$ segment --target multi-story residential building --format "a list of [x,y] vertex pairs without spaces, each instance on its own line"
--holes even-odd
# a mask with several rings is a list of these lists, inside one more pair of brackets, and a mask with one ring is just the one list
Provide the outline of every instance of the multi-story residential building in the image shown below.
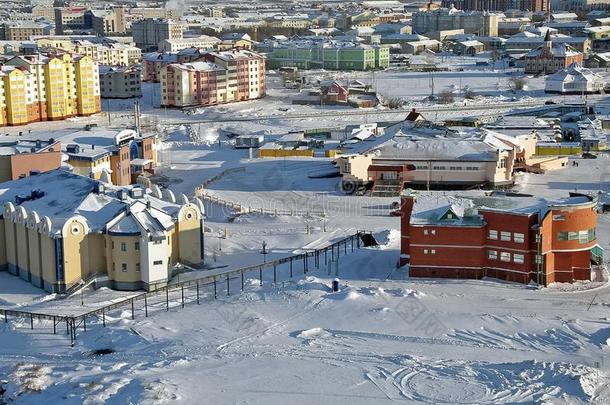
[[167,284],[177,263],[200,264],[203,259],[203,204],[197,198],[191,202],[183,195],[176,198],[170,190],[134,188],[128,189],[110,186],[98,181],[61,170],[56,170],[1,184],[0,202],[4,208],[0,224],[0,267],[50,292],[61,293],[84,280],[100,277],[96,282],[97,287],[104,285],[121,290],[151,290]]
[[160,42],[169,39],[179,39],[183,37],[183,26],[179,23],[172,20],[160,19],[145,19],[132,23],[132,31],[133,39],[137,47],[141,49],[144,52],[152,52],[157,50]]
[[458,10],[454,8],[443,8],[432,11],[423,11],[415,13],[412,18],[412,22],[413,32],[423,35],[428,32],[432,32],[457,29],[463,29],[465,34],[475,34],[479,36],[489,36],[493,37],[498,36],[498,15],[487,12],[480,12],[476,11],[468,12]]
[[12,41],[29,41],[33,36],[48,35],[52,33],[54,27],[50,24],[41,22],[15,22],[11,23],[3,23],[0,27],[0,39]]
[[205,53],[205,51],[198,48],[187,48],[177,52],[170,52],[164,53],[154,52],[144,55],[143,60],[143,70],[142,81],[147,82],[160,82],[161,76],[161,70],[168,65],[177,63],[182,64],[196,61],[202,58]]
[[55,12],[53,7],[48,5],[41,4],[37,4],[32,7],[31,11],[33,19],[43,18],[49,21],[54,21],[55,16]]
[[[83,131],[72,135],[74,139],[80,138],[93,140],[86,144],[71,143],[65,146],[65,153],[68,157],[67,162],[75,173],[98,180],[104,180],[115,185],[124,186],[136,183],[140,175],[146,176],[155,174],[157,163],[157,154],[158,140],[156,136],[149,136],[141,137],[133,130],[113,131],[109,134],[106,130]],[[100,142],[92,142],[98,138]]]
[[355,42],[334,40],[321,37],[309,37],[305,39],[275,40],[263,41],[261,46],[266,48],[269,52],[267,56],[269,68],[290,67],[296,67],[303,69],[321,68],[331,70],[365,70],[384,69],[389,66],[389,45],[365,45]]
[[591,279],[591,259],[601,256],[596,240],[597,202],[594,198],[580,195],[557,201],[548,201],[531,197],[501,195],[497,197],[461,198],[452,197],[448,204],[432,209],[418,209],[413,193],[407,191],[401,198],[401,263],[409,263],[409,277],[483,278],[490,277],[524,283],[535,282],[545,285],[556,282],[569,282]]
[[459,10],[474,11],[493,11],[504,12],[508,10],[517,10],[533,12],[548,11],[550,10],[550,0],[456,0],[443,0],[441,3],[442,7],[450,8],[452,6]]
[[159,52],[177,52],[189,48],[195,48],[207,50],[213,50],[217,44],[221,42],[219,38],[203,35],[203,36],[192,38],[170,39],[163,40],[159,42],[158,49]]
[[55,9],[55,32],[59,35],[63,35],[68,30],[90,28],[85,25],[85,16],[86,8],[82,7],[59,7]]
[[583,62],[583,54],[575,50],[567,44],[553,44],[549,30],[547,31],[543,45],[529,52],[523,57],[524,63],[524,71],[528,74],[551,74],[566,68],[573,64],[582,66]]
[[48,140],[24,140],[20,138],[0,140],[0,182],[8,181],[26,177],[30,175],[60,168],[62,162],[61,143],[52,139]]
[[142,72],[140,68],[135,66],[126,66],[122,67],[110,66],[101,66],[99,69],[100,85],[100,93],[102,98],[123,98],[121,99],[140,97],[142,96],[141,85],[141,80]]
[[97,35],[104,36],[114,34],[123,34],[127,33],[127,26],[125,18],[125,12],[124,8],[120,7],[109,10],[88,10],[85,15],[86,24],[90,26]]
[[90,57],[78,55],[74,56],[67,54],[59,56],[39,54],[15,57],[7,61],[0,72],[0,125],[20,125],[35,121],[59,120],[74,116],[84,116],[94,114],[101,111],[98,71],[98,66]]
[[161,69],[161,105],[175,107],[200,106],[211,105],[249,100],[264,97],[266,92],[265,75],[265,58],[251,51],[239,50],[208,53],[203,56],[203,61],[197,61],[184,64],[171,64]]
[[50,50],[54,50],[58,52],[70,52],[88,56],[95,60],[99,65],[125,66],[140,62],[142,57],[140,49],[134,46],[124,44],[109,40],[98,42],[99,38],[88,36],[43,36],[32,39],[40,49]]

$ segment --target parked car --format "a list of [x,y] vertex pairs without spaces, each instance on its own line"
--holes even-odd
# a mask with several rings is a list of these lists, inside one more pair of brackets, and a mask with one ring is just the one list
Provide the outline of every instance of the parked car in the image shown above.
[[595,159],[598,157],[592,153],[586,152],[581,155],[581,157],[584,159]]

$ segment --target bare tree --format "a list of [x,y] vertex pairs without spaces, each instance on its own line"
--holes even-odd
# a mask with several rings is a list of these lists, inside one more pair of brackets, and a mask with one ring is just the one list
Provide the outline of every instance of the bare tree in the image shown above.
[[384,98],[381,100],[381,104],[386,107],[392,109],[397,109],[403,106],[405,101],[398,97],[391,97],[389,98]]
[[449,104],[454,102],[454,93],[448,90],[445,90],[439,93],[438,94],[438,101],[443,104]]
[[513,91],[520,91],[524,89],[527,84],[527,79],[524,77],[514,77],[509,80],[509,85]]

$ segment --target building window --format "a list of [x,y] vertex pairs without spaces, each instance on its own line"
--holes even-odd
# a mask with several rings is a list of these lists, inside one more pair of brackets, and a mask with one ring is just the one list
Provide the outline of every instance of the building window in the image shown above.
[[121,268],[122,272],[125,272],[123,273],[127,272],[127,265],[126,263],[122,263]]
[[513,236],[513,241],[516,243],[524,243],[524,234],[522,233],[514,233]]
[[136,263],[136,272],[140,272],[141,268],[140,270],[140,263]]
[[488,259],[491,260],[497,260],[498,256],[498,252],[495,250],[488,250]]
[[563,241],[567,241],[568,239],[568,232],[559,232],[558,235],[558,240]]
[[137,252],[140,248],[140,244],[139,242],[135,242],[134,247]]
[[163,264],[162,260],[156,260],[158,261],[154,261],[153,264],[154,265],[161,265]]
[[500,237],[501,241],[511,241],[511,232],[502,231]]
[[495,240],[499,239],[498,238],[498,231],[494,230],[489,230],[488,235],[488,239]]
[[500,255],[500,260],[503,262],[510,262],[511,260],[511,254],[507,252],[501,252]]
[[112,240],[111,247],[113,251],[115,248],[114,240],[113,242]]
[[524,262],[524,255],[522,254],[515,254],[517,253],[513,254],[513,259],[514,263],[523,264]]
[[127,246],[125,242],[121,242],[121,250],[122,252],[126,252],[127,250]]

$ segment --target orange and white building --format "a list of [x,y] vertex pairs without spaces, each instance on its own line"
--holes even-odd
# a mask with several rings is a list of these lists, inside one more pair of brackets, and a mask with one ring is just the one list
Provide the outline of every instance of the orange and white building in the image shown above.
[[479,278],[488,277],[523,283],[535,282],[546,285],[556,282],[569,282],[591,279],[591,261],[604,255],[596,240],[597,202],[595,198],[584,195],[574,195],[558,201],[549,201],[523,196],[502,195],[474,198],[453,198],[446,204],[430,209],[426,201],[417,204],[414,196],[410,191],[401,196],[401,264],[409,263],[410,277]]
[[206,53],[201,60],[183,64],[169,64],[161,69],[161,105],[172,107],[204,106],[257,99],[265,96],[265,60],[263,56],[253,52],[241,50]]

